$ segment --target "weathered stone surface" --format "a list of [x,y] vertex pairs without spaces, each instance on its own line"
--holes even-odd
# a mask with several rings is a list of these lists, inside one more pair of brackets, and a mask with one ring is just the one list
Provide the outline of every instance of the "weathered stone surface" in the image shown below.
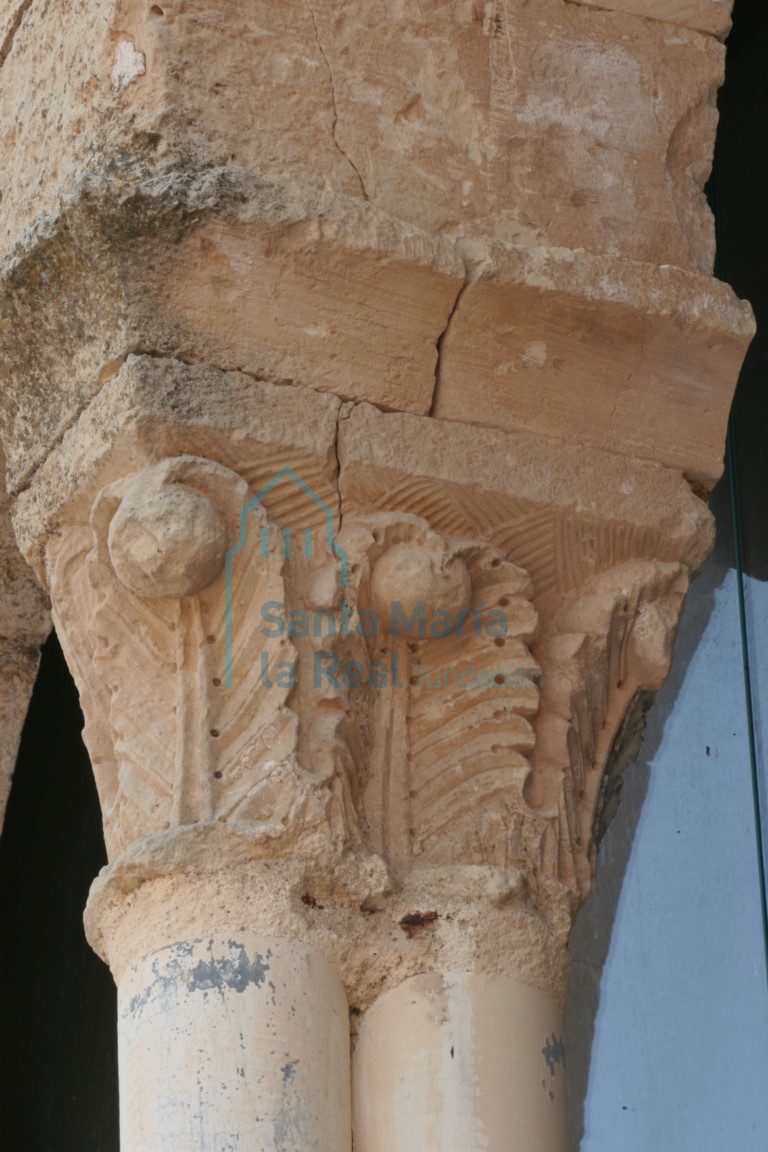
[[[394,409],[567,436],[675,465],[707,483],[720,472],[726,400],[750,327],[742,311],[680,270],[711,268],[713,231],[702,189],[709,167],[722,49],[712,38],[678,26],[552,0],[520,5],[366,3],[342,14],[326,0],[247,8],[233,3],[103,4],[92,20],[88,0],[79,0],[62,16],[43,5],[19,6],[10,48],[0,73],[0,99],[24,146],[8,133],[3,148],[5,252],[0,303],[0,370],[8,382],[0,429],[8,450],[10,489],[17,491],[128,353],[142,351],[297,384]],[[631,361],[620,374],[612,369],[613,339],[629,342]],[[31,70],[50,79],[30,96],[25,79]],[[555,337],[548,329],[564,308],[570,324]]]
[[[246,377],[150,358],[131,357],[62,441],[17,503],[19,537],[37,544],[30,553],[54,590],[56,628],[79,687],[86,718],[85,733],[104,810],[107,845],[112,855],[140,836],[177,824],[231,818],[258,826],[271,851],[281,836],[318,853],[324,840],[325,808],[334,799],[326,784],[335,760],[321,757],[323,715],[302,735],[287,705],[289,688],[271,690],[261,661],[299,659],[290,641],[266,642],[261,611],[270,603],[284,603],[327,562],[325,535],[337,519],[335,436],[339,399],[294,387],[269,385]],[[223,574],[225,556],[217,533],[205,547],[199,532],[155,533],[158,553],[132,545],[145,521],[147,494],[167,511],[179,503],[205,509],[205,523],[226,524],[224,547],[240,553],[235,581],[228,585]],[[279,555],[284,539],[276,526],[319,536],[315,555],[302,567],[301,546],[285,564]],[[291,758],[308,744],[304,765],[315,764],[316,780]],[[263,530],[269,534],[270,570],[262,572]],[[241,521],[246,502],[261,491],[259,505]],[[230,652],[233,684],[222,688]],[[229,649],[225,639],[228,619],[235,629]],[[209,458],[235,463],[242,475]],[[311,675],[312,652],[305,661]]]
[[0,4],[0,67],[5,60],[12,47],[16,32],[31,0],[3,0]]
[[730,16],[734,0],[567,0],[567,2],[612,11],[626,13],[670,23],[716,35],[724,39],[731,26]]
[[[229,928],[203,940],[197,931],[187,940],[161,936],[159,946],[137,960],[121,982],[118,997],[122,1148],[155,1151],[176,1144],[179,1132],[185,1133],[188,1147],[212,1147],[208,1134],[215,1133],[213,1148],[283,1149],[298,1152],[303,1147],[314,1152],[351,1152],[349,1010],[338,970],[320,953],[293,940],[275,939]],[[206,1037],[203,1060],[190,1060],[190,1051],[200,1051],[200,1037]],[[294,1133],[308,1134],[299,1142]]]
[[[562,1005],[567,987],[568,961],[564,935],[555,933],[542,912],[528,899],[524,877],[515,869],[468,866],[415,870],[395,886],[380,859],[368,854],[349,854],[340,860],[295,858],[259,859],[251,837],[234,827],[218,825],[194,826],[153,836],[130,847],[117,862],[102,871],[92,887],[85,918],[88,939],[120,981],[128,968],[162,938],[190,939],[216,930],[229,910],[236,910],[239,926],[280,939],[292,939],[316,948],[340,967],[351,1007],[364,1011],[379,995],[419,972],[480,971],[517,978],[552,995]],[[420,927],[401,923],[415,909],[439,910],[439,916]]]
[[655,268],[562,250],[497,248],[477,270],[461,296],[442,342],[438,384],[433,411],[435,416],[561,439],[660,462],[684,472],[692,479],[714,482],[722,472],[726,426],[734,381],[755,329],[751,311],[726,285],[667,266]]
[[[132,0],[73,0],[65,10],[35,3],[25,11],[0,75],[0,97],[9,129],[0,148],[4,206],[0,250],[7,252],[39,213],[55,214],[59,197],[88,169],[120,171],[137,179],[178,169],[233,165],[263,176],[289,173],[299,182],[364,199],[404,221],[454,236],[484,234],[512,243],[561,246],[710,271],[714,234],[701,190],[710,164],[717,86],[722,78],[723,48],[711,38],[616,12],[598,12],[559,0],[477,3],[472,0],[370,0],[340,9],[332,0],[287,0],[283,3],[187,0],[152,6]],[[29,87],[28,76],[46,76],[46,84]]]
[[186,484],[180,475],[178,484],[167,484],[167,469],[148,469],[138,475],[136,483],[123,490],[119,509],[111,520],[107,540],[109,559],[119,581],[130,591],[145,598],[181,598],[197,594],[215,579],[224,564],[229,538],[226,522],[214,503],[207,495]]
[[[64,532],[69,524],[88,525],[94,497],[101,488],[162,459],[184,453],[205,456],[242,475],[253,491],[258,491],[287,466],[294,470],[324,504],[338,514],[335,442],[340,399],[296,386],[275,385],[243,375],[156,357],[130,355],[69,430],[14,503],[15,530],[21,546],[41,580],[45,581],[43,555],[47,540]],[[297,500],[291,496],[300,526],[323,525],[323,510],[310,500]],[[277,488],[264,494],[263,501],[273,517],[281,520],[281,506],[290,489]]]
[[[533,870],[545,888],[549,879],[582,897],[590,890],[595,864],[593,828],[600,815],[601,781],[621,719],[639,691],[657,688],[664,679],[690,570],[695,572],[709,553],[713,527],[710,514],[678,473],[636,460],[630,469],[621,457],[551,441],[398,414],[383,414],[362,403],[343,412],[339,427],[340,493],[345,524],[371,509],[425,518],[442,533],[453,538],[481,538],[531,575],[528,595],[539,621],[522,633],[529,646],[512,653],[513,665],[521,675],[517,692],[503,691],[498,701],[509,709],[496,736],[486,716],[465,714],[466,728],[446,740],[446,760],[430,750],[431,769],[439,762],[460,794],[462,775],[451,761],[472,746],[479,765],[489,747],[503,752],[504,769],[525,765],[517,783],[527,808],[554,822],[549,829],[523,816],[497,792],[487,814],[487,841],[479,851],[499,851],[507,836],[522,854],[514,859],[529,875],[535,827],[540,858]],[[452,693],[439,681],[428,695],[426,726],[450,728]],[[405,707],[410,734],[424,727],[418,677]],[[415,756],[409,767],[411,815],[419,814],[419,763]],[[422,641],[415,654],[428,669],[440,662]],[[512,605],[510,590],[489,589],[488,603]],[[472,801],[473,817],[483,813],[483,782]],[[388,764],[397,764],[397,736],[388,745]],[[504,654],[497,649],[498,669],[505,671]],[[473,693],[460,693],[465,710]],[[453,666],[462,668],[458,652]]]
[[[282,555],[285,539],[240,475],[202,457],[180,455],[128,476],[98,491],[88,527],[48,543],[47,568],[55,604],[54,619],[79,684],[86,723],[84,737],[95,766],[104,815],[105,837],[110,858],[139,839],[168,828],[217,821],[246,826],[268,854],[321,855],[348,834],[338,802],[346,787],[344,766],[334,754],[333,723],[323,742],[323,717],[313,714],[330,693],[309,691],[305,709],[290,703],[299,688],[298,651],[290,637],[269,633],[263,613],[271,606],[290,604],[289,583],[300,584],[299,564]],[[193,500],[223,527],[226,551],[218,545],[199,571],[199,537],[188,535],[167,551],[158,537],[158,555],[134,554],[126,584],[123,564],[114,566],[115,526],[120,536],[143,525],[137,493],[152,491],[168,505]],[[311,731],[311,754],[300,756],[299,715]],[[328,558],[320,552],[305,579],[310,583]],[[179,568],[190,576],[181,590],[176,584]],[[312,655],[306,651],[306,672],[312,685]],[[139,574],[144,590],[134,591]]]
[[[87,933],[121,984],[121,1070],[126,1152],[215,1143],[335,1152],[350,1143],[346,993],[368,1052],[405,1051],[389,1079],[360,1060],[354,1143],[362,1148],[422,1147],[421,1115],[431,1117],[428,1144],[468,1152],[489,1125],[500,1148],[515,1123],[545,1152],[562,1139],[557,1003],[565,996],[571,918],[592,884],[608,771],[629,715],[664,682],[686,587],[712,547],[712,519],[700,498],[720,472],[728,400],[752,327],[748,309],[711,279],[713,225],[704,198],[723,60],[711,3],[608,2],[477,0],[285,0],[74,1],[65,6],[23,1],[0,9],[1,216],[0,227],[0,415],[18,543],[51,595],[56,626],[81,697],[110,860],[88,902]],[[22,581],[1,651],[13,713],[0,753],[11,756],[34,659]],[[391,1113],[409,1060],[419,1078],[394,1126]],[[295,1025],[309,990],[319,1000],[311,1034]],[[512,1087],[479,1072],[479,1060],[524,1076]],[[400,1021],[413,1016],[418,1011],[410,1048],[399,1043]]]
[[393,413],[385,414],[364,403],[343,410],[339,426],[340,492],[345,517],[386,510],[426,517],[435,528],[458,538],[478,536],[502,548],[533,577],[535,605],[545,619],[571,589],[580,587],[608,566],[638,559],[682,562],[695,572],[707,558],[714,537],[711,514],[677,472],[637,460],[632,464],[613,454],[546,439]]
[[[749,309],[718,283],[671,267],[657,268],[574,252],[455,242],[403,225],[359,201],[226,169],[195,176],[175,176],[132,187],[95,178],[79,188],[57,218],[29,238],[6,267],[0,301],[0,367],[7,380],[0,430],[8,446],[10,487],[19,489],[87,403],[133,350],[204,363],[405,411],[467,420],[567,437],[675,465],[696,478],[719,476],[729,394],[752,329]],[[622,345],[622,371],[616,369],[616,341]]]
[[8,641],[16,639],[21,643],[33,646],[41,644],[50,630],[50,621],[47,598],[29,565],[22,556],[14,533],[11,516],[11,502],[5,490],[3,479],[3,454],[0,448],[0,583],[2,590],[0,601],[0,638]]
[[4,460],[0,450],[0,613],[0,831],[9,793],[22,729],[39,664],[40,647],[48,635],[51,625],[47,598],[30,568],[20,554],[11,523],[10,502],[5,492],[2,475]]
[[315,191],[283,179],[259,180],[238,169],[169,176],[135,186],[98,177],[74,190],[55,221],[47,220],[22,244],[4,270],[0,304],[0,368],[7,382],[0,427],[8,449],[10,486],[19,488],[129,353],[137,351],[243,371],[278,383],[287,382],[426,414],[432,402],[438,342],[464,280],[463,256],[445,239],[397,222],[366,203]]
[[[336,439],[342,465],[341,494],[345,510],[360,515],[386,510],[421,515],[442,495],[428,518],[457,537],[483,535],[493,523],[494,539],[502,540],[512,517],[520,518],[513,545],[523,566],[533,575],[538,597],[569,590],[600,571],[602,562],[595,540],[598,522],[616,525],[602,540],[611,564],[633,559],[680,560],[693,570],[699,569],[712,545],[712,516],[676,471],[573,444],[405,414],[383,413],[368,404],[341,406],[338,398],[293,386],[276,386],[238,374],[149,357],[131,356],[74,425],[14,504],[15,529],[23,550],[41,576],[44,543],[74,520],[86,523],[98,488],[160,459],[183,452],[207,456],[243,475],[255,491],[287,464],[338,514]],[[304,500],[290,513],[316,523],[319,511]],[[280,520],[278,491],[264,496],[267,508]],[[459,498],[459,491],[493,494],[485,504],[479,495]]]

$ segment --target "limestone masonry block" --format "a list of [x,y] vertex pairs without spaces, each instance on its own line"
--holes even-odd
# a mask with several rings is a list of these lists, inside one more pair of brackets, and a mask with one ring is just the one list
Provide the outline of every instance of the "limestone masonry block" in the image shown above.
[[242,170],[218,169],[199,175],[173,175],[133,186],[92,177],[72,192],[56,218],[38,226],[7,264],[0,293],[0,367],[7,380],[0,429],[7,443],[9,487],[18,489],[131,351],[242,371],[278,383],[295,384],[392,409],[561,436],[674,465],[696,479],[713,480],[719,475],[730,388],[753,330],[750,309],[717,281],[666,265],[661,268],[578,252],[453,240],[396,220],[362,201],[319,192],[283,179],[257,179]]
[[[700,567],[712,543],[712,518],[678,471],[578,445],[405,413],[389,413],[307,389],[152,357],[130,356],[65,434],[15,503],[17,536],[51,592],[59,634],[80,688],[111,858],[149,837],[172,838],[188,825],[227,826],[252,838],[253,859],[272,855],[334,860],[344,845],[359,852],[368,844],[400,878],[411,870],[482,864],[525,871],[558,934],[569,901],[587,895],[594,865],[593,825],[615,728],[638,691],[656,688],[665,674],[688,573]],[[312,618],[318,611],[376,617],[374,632],[304,628],[286,636],[264,628],[265,603]],[[428,604],[430,612],[477,622],[447,639],[426,631],[417,614]],[[358,684],[321,675],[317,670],[349,662],[366,671]],[[430,678],[446,667],[470,677],[465,692]],[[319,534],[308,553],[280,542],[308,529]],[[504,636],[494,637],[481,622],[492,612],[504,612]],[[224,558],[237,543],[237,583],[228,585]],[[579,711],[585,693],[590,700],[588,726]],[[276,475],[283,479],[252,503]],[[280,681],[279,667],[299,669]]]
[[113,171],[138,180],[176,170],[233,165],[262,176],[291,174],[298,182],[366,200],[403,221],[454,236],[485,234],[507,242],[585,248],[591,252],[710,271],[715,247],[711,220],[702,193],[711,158],[717,85],[722,81],[723,49],[715,38],[680,27],[689,11],[722,13],[723,3],[607,5],[657,17],[668,8],[670,24],[553,0],[524,4],[517,0],[385,0],[365,0],[340,6],[332,0],[286,0],[278,6],[263,0],[171,0],[163,6],[130,0],[73,0],[65,8],[33,3],[17,28],[0,77],[6,131],[0,142],[3,202],[0,251],[6,254],[38,215],[55,215],[59,197],[87,171]]
[[7,265],[0,300],[0,367],[7,380],[0,430],[8,444],[9,482],[19,487],[130,352],[142,352],[242,371],[273,382],[301,385],[349,398],[367,399],[386,407],[428,413],[433,397],[439,342],[464,279],[464,260],[450,240],[398,222],[365,202],[314,190],[285,179],[257,179],[242,170],[218,169],[198,175],[178,174],[133,186],[93,177],[74,190],[55,219],[40,225]]
[[[273,384],[202,365],[189,366],[174,360],[131,355],[62,438],[61,443],[36,472],[33,481],[15,501],[15,529],[22,548],[40,576],[44,578],[42,557],[46,542],[68,523],[88,523],[94,498],[101,487],[161,459],[185,453],[206,456],[243,475],[256,491],[287,465],[294,469],[323,501],[338,514],[336,439],[340,399],[296,386]],[[321,515],[312,501],[304,501],[293,511],[301,523],[311,524]],[[278,509],[283,494],[276,492],[265,495],[266,506]]]
[[711,515],[677,472],[637,460],[629,470],[625,460],[612,454],[550,440],[393,413],[385,414],[364,403],[343,412],[339,427],[340,491],[345,514],[358,514],[365,509],[397,509],[400,513],[428,516],[434,524],[460,537],[481,534],[508,550],[533,576],[536,599],[544,613],[547,596],[557,597],[610,564],[638,558],[680,560],[696,571],[709,553],[714,536]]
[[724,284],[667,265],[657,268],[561,250],[496,247],[463,292],[442,342],[439,379],[433,411],[435,416],[576,441],[636,458],[652,459],[685,472],[692,479],[714,482],[723,468],[724,435],[734,380],[755,330],[750,309]]

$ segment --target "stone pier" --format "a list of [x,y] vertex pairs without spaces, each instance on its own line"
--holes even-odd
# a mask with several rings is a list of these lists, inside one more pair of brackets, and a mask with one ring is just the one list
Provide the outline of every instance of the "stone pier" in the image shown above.
[[[568,984],[568,931],[592,884],[605,794],[667,669],[686,589],[713,546],[707,496],[721,472],[729,401],[753,328],[750,309],[711,275],[715,235],[703,191],[711,157],[729,6],[725,0],[492,0],[290,0],[31,3],[1,17],[0,84],[2,183],[0,318],[1,426],[15,541],[50,598],[55,626],[79,689],[110,863],[94,883],[85,916],[90,942],[112,969],[118,988],[122,1152],[366,1152],[565,1152],[565,1060],[560,1015]],[[42,596],[29,585],[13,627],[36,643],[46,628]]]

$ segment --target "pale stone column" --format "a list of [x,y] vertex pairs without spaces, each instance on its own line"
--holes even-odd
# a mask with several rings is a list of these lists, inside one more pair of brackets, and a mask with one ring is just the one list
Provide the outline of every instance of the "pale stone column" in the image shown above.
[[345,1152],[351,1147],[348,1007],[339,975],[321,954],[293,941],[274,940],[234,931],[199,940],[175,942],[139,958],[127,969],[118,986],[119,1079],[121,1106],[121,1147],[149,1152],[185,1147],[228,1151],[252,1148],[277,1148],[290,1152]]
[[487,1149],[523,1149],[527,1152],[558,1152],[565,1149],[565,1061],[559,1005],[545,993],[507,977],[448,973],[413,977],[381,997],[366,1013],[356,1048],[354,1075],[354,1147],[361,1152],[423,1152],[424,1148],[446,1152],[482,1152]]
[[118,1038],[121,1148],[153,1152],[190,1148],[232,1150],[271,1148],[292,1152],[348,1152],[351,1148],[351,1096],[349,1008],[339,968],[299,926],[271,923],[267,933],[257,930],[281,902],[279,888],[285,892],[285,878],[228,861],[225,838],[209,846],[220,867],[206,875],[204,863],[196,877],[180,875],[167,857],[174,851],[169,840],[153,865],[144,857],[142,882],[128,861],[104,872],[93,888],[85,916],[90,939],[109,962],[118,987]]

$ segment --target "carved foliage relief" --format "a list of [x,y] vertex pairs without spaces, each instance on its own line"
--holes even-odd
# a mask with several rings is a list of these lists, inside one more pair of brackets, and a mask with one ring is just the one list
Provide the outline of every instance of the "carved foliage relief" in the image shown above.
[[[285,599],[280,534],[259,504],[248,510],[248,526],[228,582],[225,556],[241,538],[241,515],[251,495],[244,481],[230,470],[200,458],[180,456],[104,488],[95,501],[88,529],[49,548],[49,572],[60,633],[80,688],[86,723],[84,735],[94,764],[111,857],[139,837],[179,825],[214,820],[234,820],[253,825],[269,840],[322,818],[315,780],[299,768],[296,758],[298,718],[288,702],[292,686],[267,674],[271,666],[295,654],[289,638],[264,636],[260,606]],[[236,621],[229,653],[225,653],[227,620]]]
[[590,885],[593,863],[592,833],[604,767],[624,712],[637,691],[663,682],[687,580],[680,565],[640,561],[618,565],[569,595],[543,631],[539,626],[530,576],[492,543],[445,537],[415,514],[382,512],[359,518],[302,550],[287,548],[286,525],[273,523],[244,480],[229,469],[199,457],[179,456],[110,484],[98,492],[88,523],[49,542],[47,564],[60,635],[80,689],[111,857],[142,837],[183,825],[220,821],[240,824],[273,855],[366,846],[383,856],[392,872],[462,863],[523,867],[530,877],[583,895]]

